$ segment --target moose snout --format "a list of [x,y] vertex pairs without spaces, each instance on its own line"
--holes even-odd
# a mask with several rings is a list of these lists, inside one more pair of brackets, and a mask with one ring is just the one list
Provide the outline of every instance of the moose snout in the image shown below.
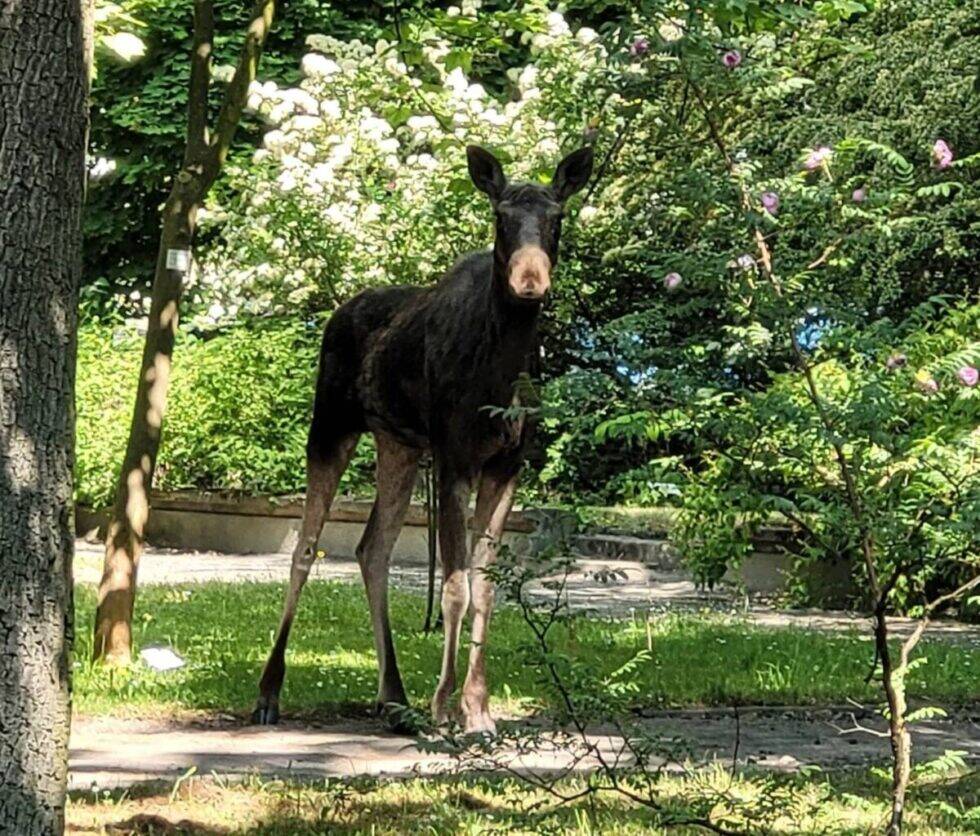
[[543,299],[550,287],[551,260],[541,247],[526,244],[514,252],[509,261],[509,283],[512,293],[520,299],[535,301]]

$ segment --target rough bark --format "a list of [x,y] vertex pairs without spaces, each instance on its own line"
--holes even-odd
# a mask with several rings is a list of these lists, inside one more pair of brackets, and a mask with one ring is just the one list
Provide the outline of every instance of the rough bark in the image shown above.
[[77,288],[81,269],[81,227],[87,131],[88,21],[86,0],[0,0],[0,568],[0,833],[27,834],[63,832],[69,721],[69,650],[71,638],[71,566],[73,547],[71,517]]
[[184,161],[163,211],[160,245],[151,295],[151,305],[131,427],[117,485],[116,497],[107,531],[105,558],[94,631],[93,656],[108,662],[126,664],[131,658],[131,623],[136,594],[137,572],[149,510],[149,498],[160,444],[184,274],[167,268],[167,252],[171,249],[189,250],[194,238],[197,212],[220,172],[245,105],[249,84],[254,80],[262,49],[272,22],[276,0],[255,0],[235,75],[229,84],[211,138],[208,129],[208,98],[214,27],[213,0],[194,0],[194,34],[189,85],[187,135]]

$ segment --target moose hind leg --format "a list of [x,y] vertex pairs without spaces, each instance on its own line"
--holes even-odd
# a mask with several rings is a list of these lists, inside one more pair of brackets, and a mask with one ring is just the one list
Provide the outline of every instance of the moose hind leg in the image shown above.
[[444,628],[444,647],[441,674],[431,704],[432,715],[436,723],[443,724],[449,720],[449,702],[456,685],[456,659],[462,622],[469,604],[469,585],[466,564],[466,515],[470,493],[470,481],[440,467],[439,484],[439,542],[443,572],[442,609]]
[[514,497],[520,466],[520,458],[508,458],[489,462],[481,475],[474,516],[471,567],[471,598],[472,634],[467,675],[462,689],[461,702],[464,730],[468,732],[495,732],[495,724],[490,714],[486,672],[486,648],[490,620],[494,603],[494,585],[484,570],[495,561],[499,545]]
[[349,462],[358,438],[356,433],[339,437],[332,445],[311,446],[307,461],[307,493],[301,530],[292,558],[290,578],[276,639],[260,680],[257,704],[252,716],[252,722],[265,725],[277,723],[279,718],[279,696],[285,673],[285,651],[300,595],[316,556],[317,545],[324,521],[334,497],[340,478]]
[[407,706],[407,699],[399,672],[389,619],[388,604],[388,583],[390,556],[408,508],[416,478],[420,452],[401,444],[386,434],[376,432],[377,462],[377,495],[363,536],[357,548],[357,555],[365,585],[370,612],[379,669],[377,707],[380,713],[393,706]]

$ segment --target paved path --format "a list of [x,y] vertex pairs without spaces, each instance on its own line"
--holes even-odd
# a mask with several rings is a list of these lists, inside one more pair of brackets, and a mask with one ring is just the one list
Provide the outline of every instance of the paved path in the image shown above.
[[[276,727],[247,726],[234,719],[198,723],[163,721],[76,718],[73,724],[70,753],[70,788],[117,788],[150,781],[173,781],[193,766],[198,775],[289,777],[306,780],[361,775],[398,777],[438,774],[460,768],[451,755],[420,752],[415,739],[385,732],[379,722],[356,720],[314,726],[287,721]],[[883,763],[888,756],[888,740],[867,734],[841,734],[841,729],[853,728],[855,719],[849,710],[742,708],[737,717],[731,709],[656,712],[643,720],[649,732],[662,742],[662,762],[679,769],[679,763],[730,763],[737,746],[738,765],[791,772],[809,764],[826,767],[863,767]],[[980,708],[948,719],[917,723],[913,732],[915,758],[921,762],[953,749],[962,751],[970,762],[980,762]],[[562,748],[521,755],[504,747],[493,756],[513,768],[546,772],[570,767],[576,746],[567,744]],[[601,731],[591,738],[609,763],[622,753],[622,738]],[[881,719],[859,715],[860,724],[883,729]],[[587,757],[578,768],[594,768],[596,759]],[[467,761],[468,768],[481,768],[481,762]]]
[[[636,613],[711,609],[742,614],[753,624],[771,627],[790,626],[827,631],[859,632],[870,636],[868,619],[844,611],[782,610],[757,602],[748,606],[727,587],[712,592],[699,590],[684,572],[655,570],[635,561],[604,559],[581,559],[567,583],[568,602],[573,609],[623,617]],[[261,554],[243,555],[207,552],[193,553],[150,548],[141,559],[139,574],[140,584],[179,584],[208,581],[283,582],[288,581],[290,557],[282,554]],[[76,541],[75,580],[85,583],[99,582],[103,547]],[[361,583],[360,571],[354,560],[331,558],[316,561],[311,574],[314,578]],[[950,621],[933,621],[926,636],[946,638],[980,647],[980,626]],[[392,584],[402,589],[425,591],[427,579],[424,565],[392,565]],[[891,621],[897,637],[908,632],[912,622],[896,618]],[[538,584],[537,594],[551,595]]]

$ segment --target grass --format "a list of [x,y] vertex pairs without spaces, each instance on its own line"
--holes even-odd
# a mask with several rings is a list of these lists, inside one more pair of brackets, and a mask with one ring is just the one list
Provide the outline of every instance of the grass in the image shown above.
[[[556,631],[554,651],[586,664],[597,675],[611,673],[649,643],[653,660],[640,666],[637,703],[645,707],[751,704],[833,704],[848,700],[880,702],[877,685],[864,683],[872,661],[872,644],[858,635],[828,635],[805,630],[756,628],[735,617],[708,614],[659,616],[647,622],[578,617]],[[284,587],[274,583],[208,583],[144,587],[139,594],[133,632],[137,647],[160,642],[172,646],[189,664],[177,671],[158,674],[139,664],[125,670],[108,670],[89,664],[95,595],[92,586],[78,585],[74,709],[80,713],[148,716],[199,711],[248,712],[252,707],[258,678],[279,617]],[[329,715],[359,710],[373,702],[376,689],[375,658],[363,589],[351,584],[311,581],[305,590],[291,640],[283,702],[285,713]],[[501,606],[495,616],[488,651],[493,704],[498,712],[525,713],[547,701],[547,689],[528,661],[526,627],[514,607]],[[392,590],[392,617],[402,674],[410,697],[419,707],[426,706],[438,677],[442,636],[421,634],[424,602],[420,596]],[[980,697],[980,649],[932,641],[922,646],[928,663],[910,673],[909,696],[944,705],[968,703]]]
[[[331,833],[400,834],[482,833],[503,831],[515,833],[632,834],[662,832],[664,821],[648,810],[607,795],[598,797],[591,817],[583,801],[556,807],[553,800],[506,779],[452,777],[383,783],[371,781],[304,784],[252,779],[236,784],[191,777],[177,786],[143,790],[136,796],[108,792],[74,794],[69,803],[67,832],[162,833],[225,833],[285,836]],[[735,832],[864,834],[881,831],[886,811],[887,781],[864,772],[785,776],[740,775],[733,779],[718,767],[684,777],[661,777],[655,781],[656,796],[675,817],[707,817]],[[908,834],[975,834],[980,827],[980,775],[973,773],[913,787],[906,822]],[[583,786],[567,781],[559,786],[565,793]],[[683,826],[670,832],[705,832]]]

